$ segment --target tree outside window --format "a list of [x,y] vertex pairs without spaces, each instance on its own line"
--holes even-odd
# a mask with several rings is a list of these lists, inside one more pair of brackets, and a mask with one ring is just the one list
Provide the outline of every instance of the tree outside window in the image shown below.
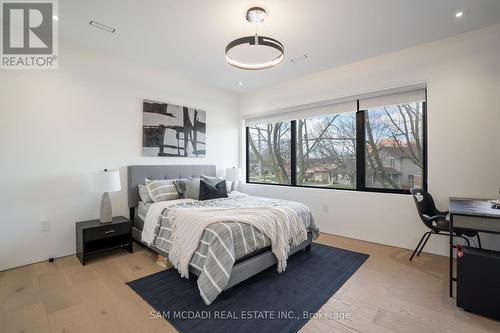
[[[248,182],[253,183],[266,183],[299,186],[365,190],[406,191],[412,187],[424,187],[424,112],[425,104],[421,102],[406,103],[372,108],[355,112],[323,115],[291,121],[255,125],[247,127],[248,173]],[[364,147],[357,147],[357,142],[364,142]],[[365,166],[357,170],[360,163]]]
[[306,119],[301,119],[297,121],[297,185],[326,187],[337,188],[355,188],[356,180],[356,121],[355,112],[343,114],[328,115]]
[[249,157],[249,178],[250,182],[270,183],[279,184],[291,184],[291,135],[290,122],[276,122],[278,123],[258,125],[249,127],[248,145]]
[[422,187],[423,163],[423,118],[422,103],[418,102],[368,109],[365,114],[366,128],[365,138],[366,142],[365,150],[366,166],[366,188],[408,189],[415,186]]

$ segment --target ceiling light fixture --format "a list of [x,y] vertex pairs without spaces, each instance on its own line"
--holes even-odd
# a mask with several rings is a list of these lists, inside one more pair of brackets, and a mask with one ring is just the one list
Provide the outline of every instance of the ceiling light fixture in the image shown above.
[[243,84],[242,80],[241,82],[240,80],[238,83],[239,86],[242,86]]
[[457,12],[456,11],[455,18],[459,19],[463,17],[465,14],[466,13],[462,10]]
[[59,19],[59,17],[55,15],[53,16],[53,20],[58,21]]
[[[230,42],[226,47],[225,52],[225,56],[227,63],[239,69],[252,70],[258,70],[270,68],[275,66],[282,62],[284,58],[284,47],[282,43],[275,39],[268,37],[257,35],[257,24],[262,22],[266,19],[267,15],[266,11],[260,7],[253,7],[247,10],[246,19],[249,23],[254,23],[256,27],[256,31],[254,36],[249,36],[238,38]],[[265,60],[259,59],[255,62],[255,58],[262,58],[262,54],[266,57],[271,57],[271,60]],[[243,59],[238,59],[240,57]]]

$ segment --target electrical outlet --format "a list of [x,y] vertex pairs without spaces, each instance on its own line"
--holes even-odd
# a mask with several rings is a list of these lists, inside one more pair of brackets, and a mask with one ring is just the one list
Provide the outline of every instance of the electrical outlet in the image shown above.
[[44,220],[40,221],[41,232],[49,232],[50,230],[50,220]]
[[327,213],[329,212],[329,208],[328,204],[324,204],[322,207],[322,209],[323,213]]

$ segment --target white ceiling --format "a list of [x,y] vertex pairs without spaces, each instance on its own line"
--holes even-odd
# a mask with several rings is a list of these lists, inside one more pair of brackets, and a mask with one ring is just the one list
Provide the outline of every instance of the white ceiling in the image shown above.
[[[178,75],[212,86],[236,92],[244,92],[268,86],[315,72],[446,37],[500,22],[500,0],[270,0],[264,1],[228,0],[60,0],[59,4],[60,36],[89,47],[121,56],[133,61],[163,68]],[[235,38],[254,34],[254,26],[245,20],[246,9],[255,5],[264,7],[268,13],[267,21],[258,29],[261,34],[281,40],[285,47],[285,61],[275,68],[258,71],[246,71],[233,68],[225,63],[224,52],[226,44]],[[88,25],[90,18],[118,29],[113,35]],[[464,18],[456,21],[454,14],[459,10],[467,10]],[[309,57],[304,61],[293,63],[289,60],[305,54]],[[245,82],[240,87],[239,81]]]

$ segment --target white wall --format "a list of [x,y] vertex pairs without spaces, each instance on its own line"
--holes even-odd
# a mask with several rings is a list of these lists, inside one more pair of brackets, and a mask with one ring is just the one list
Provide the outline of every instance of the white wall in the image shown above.
[[[75,252],[75,221],[98,218],[100,194],[90,192],[88,180],[91,173],[104,168],[121,168],[122,187],[126,188],[126,166],[133,164],[216,164],[221,174],[226,167],[235,166],[238,162],[239,118],[237,97],[229,93],[198,85],[157,70],[125,62],[116,58],[63,43],[60,50],[59,70],[21,71],[0,71],[0,259],[1,270]],[[207,111],[207,157],[202,159],[168,158],[141,158],[142,127],[142,98],[198,107]],[[128,216],[126,191],[111,194],[114,214]],[[40,233],[41,219],[51,219],[51,232]]]
[[[500,24],[439,41],[365,60],[243,95],[240,100],[240,108],[243,115],[257,114],[280,108],[396,87],[426,81],[428,86],[428,146],[429,188],[442,209],[446,208],[448,196],[497,197],[500,184],[500,85]],[[360,239],[407,248],[414,248],[425,229],[419,220],[411,197],[405,195],[291,188],[242,184],[243,191],[258,195],[290,199],[303,202],[311,207],[323,231]],[[446,238],[433,237],[425,250],[441,254],[447,254]],[[500,248],[499,239],[491,236],[484,242],[486,246]],[[323,205],[328,205],[328,213],[323,212]]]
[[[429,184],[441,207],[445,208],[448,196],[457,195],[483,197],[496,197],[500,183],[500,150],[498,146],[500,115],[500,24],[487,28],[448,39],[370,59],[316,74],[241,96],[239,103],[236,96],[187,81],[152,68],[129,63],[117,58],[62,43],[60,51],[60,69],[51,71],[0,71],[0,229],[0,270],[75,252],[74,221],[98,218],[100,195],[89,191],[88,177],[90,173],[103,168],[121,168],[123,187],[126,179],[125,166],[132,164],[216,164],[221,175],[224,168],[238,164],[238,142],[242,143],[238,107],[244,115],[424,81],[428,81],[429,148]],[[323,231],[376,242],[413,248],[424,229],[419,222],[410,197],[401,195],[243,185],[242,189],[253,194],[297,200],[310,205],[319,221]],[[141,102],[144,98],[197,107],[207,110],[207,157],[203,159],[141,158]],[[127,214],[126,192],[112,193],[114,214]],[[446,253],[446,241],[433,239],[427,248],[436,253]],[[51,219],[51,232],[40,233],[42,219]],[[329,213],[322,212],[326,203]],[[490,245],[497,240],[489,238]]]

